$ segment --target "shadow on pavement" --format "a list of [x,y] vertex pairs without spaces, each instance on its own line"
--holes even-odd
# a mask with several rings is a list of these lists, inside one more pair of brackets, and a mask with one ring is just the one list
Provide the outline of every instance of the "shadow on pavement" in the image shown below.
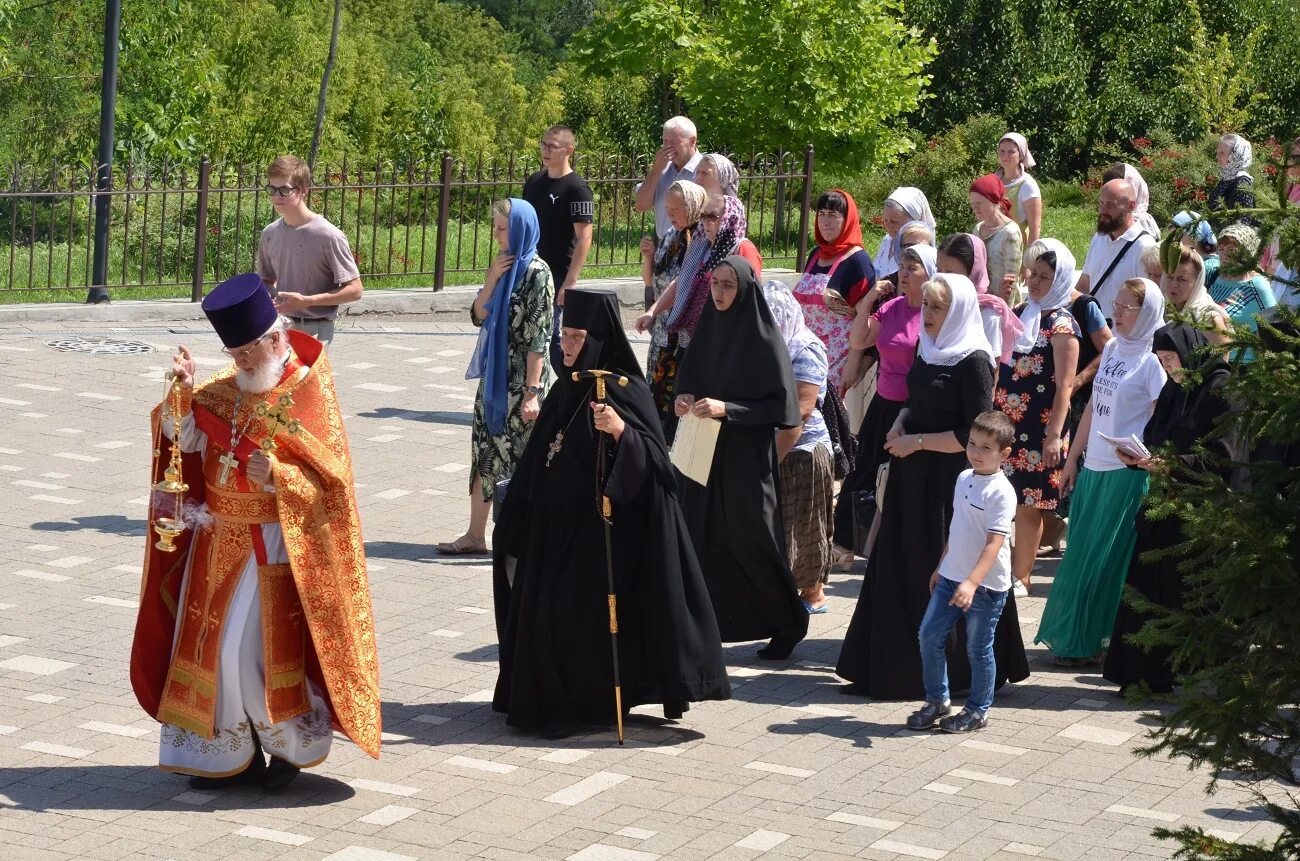
[[366,541],[365,548],[367,558],[397,559],[410,561],[437,562],[444,565],[461,566],[482,566],[491,564],[491,553],[441,556],[434,542],[424,543],[393,541]]
[[473,412],[437,411],[426,411],[405,409],[389,407],[383,407],[365,412],[356,413],[357,417],[377,419],[394,419],[415,421],[428,423],[471,426],[473,422]]
[[768,731],[777,735],[809,735],[818,734],[851,740],[855,747],[864,748],[872,748],[874,739],[909,733],[905,727],[895,724],[884,724],[865,721],[853,716],[826,716],[814,715],[803,718],[798,718],[788,723],[776,723],[768,725]]
[[82,810],[89,811],[113,811],[168,810],[198,812],[214,812],[219,810],[325,806],[351,798],[356,793],[352,787],[334,778],[306,771],[285,789],[277,793],[267,793],[253,786],[203,792],[214,797],[209,801],[191,795],[189,803],[175,798],[191,790],[188,777],[164,772],[152,766],[89,765],[77,763],[50,767],[22,767],[0,768],[0,793],[9,799],[15,808],[36,811]]
[[105,534],[125,536],[144,536],[147,529],[147,521],[128,518],[121,515],[95,515],[75,517],[67,521],[44,521],[31,524],[30,529],[46,532],[70,532],[92,530]]
[[468,651],[462,652],[455,655],[456,660],[472,662],[491,662],[495,663],[498,659],[499,651],[498,645],[494,643],[493,644],[480,646]]
[[[407,738],[384,742],[384,747],[409,746],[475,745],[545,749],[617,747],[617,740],[613,722],[613,703],[611,690],[611,716],[608,724],[584,724],[569,737],[558,739],[543,738],[539,733],[507,726],[505,715],[493,711],[489,703],[475,702],[457,702],[410,704],[387,701],[383,703],[384,731]],[[625,748],[667,748],[706,738],[703,733],[661,717],[657,705],[648,705],[624,717]],[[692,716],[688,710],[681,723],[689,724]]]

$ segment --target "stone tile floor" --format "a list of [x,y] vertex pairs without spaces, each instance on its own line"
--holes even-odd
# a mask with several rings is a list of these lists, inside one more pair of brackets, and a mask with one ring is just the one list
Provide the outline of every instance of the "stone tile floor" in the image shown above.
[[[1199,825],[1242,841],[1275,833],[1245,787],[1228,783],[1207,797],[1205,772],[1132,754],[1150,724],[1095,674],[1055,671],[1041,648],[1031,647],[1033,677],[999,695],[988,730],[969,738],[910,734],[901,725],[913,705],[839,697],[833,667],[861,577],[835,575],[829,614],[813,617],[809,638],[784,665],[758,662],[751,643],[726,648],[735,688],[731,702],[701,704],[674,726],[648,715],[635,718],[623,748],[607,730],[549,742],[510,732],[488,704],[496,670],[489,567],[484,559],[439,559],[431,544],[457,535],[465,522],[473,384],[462,379],[475,334],[469,325],[379,317],[343,328],[332,351],[354,456],[380,641],[386,746],[375,762],[340,738],[327,762],[280,794],[193,792],[185,779],[155,770],[158,728],[135,704],[126,675],[145,530],[149,408],[163,395],[162,373],[177,342],[192,346],[208,372],[222,365],[215,337],[195,323],[125,329],[92,325],[30,324],[0,328],[0,737],[0,859],[331,859],[337,861],[486,858],[591,861],[789,858],[1169,858],[1173,847],[1150,836],[1153,827]],[[78,338],[140,341],[156,349],[128,354],[60,352],[46,344]],[[1044,598],[1039,593],[1021,606],[1026,642],[1031,642]]]

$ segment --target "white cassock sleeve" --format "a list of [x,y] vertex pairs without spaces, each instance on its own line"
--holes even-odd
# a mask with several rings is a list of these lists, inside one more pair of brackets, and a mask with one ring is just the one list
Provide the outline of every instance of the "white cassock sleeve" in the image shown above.
[[[180,442],[182,451],[188,453],[201,452],[205,450],[207,442],[206,434],[199,430],[192,411],[183,417],[181,424]],[[172,440],[173,419],[170,404],[164,406],[161,418],[162,433],[168,440]]]

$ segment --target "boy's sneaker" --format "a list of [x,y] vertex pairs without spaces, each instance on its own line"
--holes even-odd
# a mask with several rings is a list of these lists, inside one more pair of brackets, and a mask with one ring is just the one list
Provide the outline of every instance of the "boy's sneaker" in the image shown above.
[[949,733],[968,733],[981,730],[987,726],[987,717],[979,712],[969,708],[964,708],[961,712],[938,721],[938,727],[941,731]]
[[921,709],[911,714],[906,721],[907,729],[920,731],[932,729],[941,719],[950,714],[951,706],[949,702],[937,703],[927,702]]

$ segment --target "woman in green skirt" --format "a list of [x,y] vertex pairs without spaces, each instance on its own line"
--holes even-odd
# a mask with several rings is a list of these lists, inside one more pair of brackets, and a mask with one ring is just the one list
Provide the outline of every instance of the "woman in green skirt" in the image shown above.
[[[1106,440],[1140,438],[1167,377],[1152,349],[1154,332],[1163,325],[1164,297],[1155,283],[1141,278],[1125,280],[1113,304],[1115,338],[1104,346],[1086,413],[1072,444],[1061,478],[1063,490],[1073,487],[1069,546],[1055,577],[1035,640],[1051,648],[1057,666],[1078,667],[1098,663],[1112,630],[1136,536],[1134,520],[1148,486],[1147,472],[1127,468],[1117,455],[1116,445]],[[1080,455],[1084,455],[1083,469],[1079,469]]]

